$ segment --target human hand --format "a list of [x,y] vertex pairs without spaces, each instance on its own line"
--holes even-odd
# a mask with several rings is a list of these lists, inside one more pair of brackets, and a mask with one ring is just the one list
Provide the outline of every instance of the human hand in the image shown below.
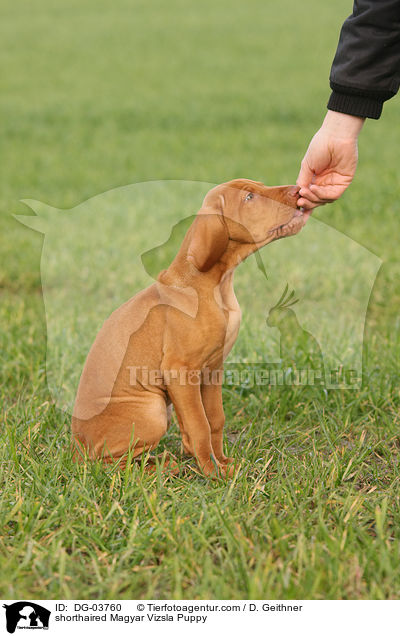
[[338,199],[352,182],[356,169],[358,157],[357,139],[365,120],[361,118],[329,110],[322,125],[311,141],[301,164],[301,168],[296,182],[300,187],[298,206],[310,210],[315,207]]

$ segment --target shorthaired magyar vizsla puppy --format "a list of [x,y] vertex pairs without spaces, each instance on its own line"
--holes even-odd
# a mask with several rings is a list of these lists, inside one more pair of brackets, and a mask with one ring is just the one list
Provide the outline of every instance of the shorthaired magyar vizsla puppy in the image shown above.
[[88,355],[80,381],[72,421],[72,428],[78,459],[85,451],[90,458],[100,458],[108,462],[118,460],[123,464],[127,456],[134,457],[155,448],[167,429],[169,404],[175,408],[185,451],[194,456],[204,474],[226,476],[233,475],[232,459],[225,456],[223,449],[223,429],[225,420],[222,399],[221,376],[224,360],[235,342],[240,325],[241,313],[233,288],[233,274],[237,265],[254,252],[274,240],[296,234],[303,227],[308,215],[297,208],[298,186],[267,187],[261,183],[242,178],[215,187],[208,193],[175,258],[168,268],[160,273],[156,282],[133,297],[118,309],[105,321]]

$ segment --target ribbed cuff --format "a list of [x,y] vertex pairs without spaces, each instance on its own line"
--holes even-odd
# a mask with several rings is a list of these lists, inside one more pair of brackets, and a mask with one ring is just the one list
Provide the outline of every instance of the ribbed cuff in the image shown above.
[[327,105],[328,109],[331,110],[359,117],[366,118],[379,119],[381,115],[383,107],[383,102],[367,97],[356,95],[342,93],[333,91]]

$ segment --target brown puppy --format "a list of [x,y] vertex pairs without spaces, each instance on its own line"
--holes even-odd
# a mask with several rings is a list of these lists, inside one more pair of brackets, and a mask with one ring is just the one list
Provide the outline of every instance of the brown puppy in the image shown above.
[[241,313],[233,288],[233,275],[235,267],[256,250],[277,239],[295,234],[302,228],[308,216],[296,207],[299,187],[294,186],[266,187],[261,183],[243,179],[238,179],[215,187],[208,193],[175,258],[169,267],[158,275],[157,282],[139,293],[113,313],[101,329],[88,355],[79,385],[72,421],[72,429],[79,457],[85,449],[91,458],[101,457],[104,461],[125,460],[129,450],[132,458],[157,446],[168,425],[168,406],[173,403],[179,423],[184,449],[195,457],[201,470],[208,475],[232,475],[233,469],[228,465],[232,460],[223,454],[223,439],[224,415],[221,389],[223,362],[235,342],[239,329]]

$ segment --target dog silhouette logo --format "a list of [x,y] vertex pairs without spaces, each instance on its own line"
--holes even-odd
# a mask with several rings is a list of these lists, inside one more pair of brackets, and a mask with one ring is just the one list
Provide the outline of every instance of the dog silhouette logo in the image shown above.
[[6,611],[6,624],[7,632],[13,634],[16,629],[48,629],[49,621],[51,612],[47,609],[37,604],[30,601],[20,601],[9,605],[5,604],[3,606]]
[[[63,210],[32,199],[23,201],[35,215],[15,215],[19,223],[44,235],[41,257],[41,280],[47,330],[46,383],[56,408],[72,413],[82,370],[91,347],[103,324],[116,309],[142,290],[154,283],[160,272],[171,264],[205,195],[215,183],[176,181],[150,181],[124,186],[99,194],[69,210]],[[304,368],[301,358],[308,356],[307,368],[320,368],[323,360],[323,374],[327,388],[357,388],[361,386],[365,323],[371,292],[383,260],[344,234],[315,218],[309,218],[306,231],[301,236],[273,242],[242,264],[235,274],[235,288],[242,311],[242,327],[229,359],[233,363],[245,364],[268,363],[290,366],[294,351],[297,368]],[[302,300],[293,307],[288,305],[294,298],[282,298],[283,306],[270,307],[271,298],[278,298],[287,283]],[[170,304],[179,296],[179,309],[197,310],[189,292],[166,298]],[[356,382],[350,384],[335,373],[341,369],[355,371]]]

